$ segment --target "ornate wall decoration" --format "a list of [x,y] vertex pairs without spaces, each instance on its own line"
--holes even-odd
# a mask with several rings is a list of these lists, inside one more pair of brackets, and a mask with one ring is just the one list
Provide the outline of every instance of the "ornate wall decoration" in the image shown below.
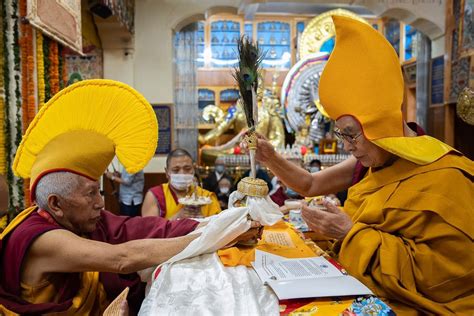
[[103,66],[102,53],[100,49],[90,46],[92,47],[84,47],[84,55],[80,56],[71,52],[66,51],[64,54],[64,66],[67,78],[67,86],[73,83],[81,80],[90,79],[103,78]]
[[309,135],[310,139],[318,143],[325,135],[324,127],[327,115],[319,102],[318,90],[320,77],[329,56],[328,54],[319,53],[306,56],[306,58],[301,60],[292,67],[286,77],[283,84],[281,94],[281,102],[285,112],[285,121],[287,128],[292,130],[297,133],[305,127],[309,127]]
[[158,121],[159,131],[158,144],[155,153],[157,155],[166,155],[171,152],[173,140],[172,137],[173,124],[172,115],[172,105],[166,104],[161,104],[159,105],[152,105]]
[[464,5],[464,9],[462,29],[462,50],[469,50],[474,49],[474,0],[465,0]]
[[28,0],[27,5],[27,17],[30,23],[39,29],[44,33],[52,37],[57,41],[78,53],[82,53],[81,9],[81,0]]
[[353,18],[368,24],[367,21],[355,14],[349,11],[341,9],[335,9],[319,15],[310,21],[307,25],[301,37],[299,45],[299,55],[301,59],[310,54],[320,52],[322,47],[326,42],[331,40],[335,35],[335,30],[333,22],[331,18],[332,15],[345,16]]
[[451,80],[450,95],[450,99],[449,97],[450,102],[455,102],[462,90],[469,85],[470,75],[470,60],[469,56],[464,58],[461,58],[453,62],[451,68]]

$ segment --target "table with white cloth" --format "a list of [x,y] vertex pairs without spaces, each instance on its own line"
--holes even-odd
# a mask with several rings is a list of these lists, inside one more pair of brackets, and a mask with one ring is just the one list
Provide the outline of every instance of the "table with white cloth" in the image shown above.
[[[277,297],[269,287],[264,285],[256,273],[248,264],[254,259],[254,250],[258,249],[283,256],[294,258],[302,254],[303,257],[328,255],[310,240],[304,240],[304,236],[287,223],[281,221],[276,224],[265,228],[262,240],[254,247],[240,246],[212,252],[185,259],[181,259],[164,265],[153,271],[148,277],[148,291],[140,311],[139,315],[302,315],[317,315],[392,315],[393,311],[381,300],[374,296],[354,297],[320,298],[311,298],[279,301]],[[287,240],[280,244],[273,238],[270,243],[265,239],[273,233],[286,233],[291,240],[290,245]],[[220,223],[222,227],[226,223]]]

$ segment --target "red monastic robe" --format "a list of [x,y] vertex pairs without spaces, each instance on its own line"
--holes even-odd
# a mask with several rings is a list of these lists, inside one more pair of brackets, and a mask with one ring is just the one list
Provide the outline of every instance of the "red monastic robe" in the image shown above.
[[[26,217],[22,222],[0,240],[0,304],[12,311],[23,315],[34,314],[40,314],[67,311],[80,287],[80,273],[64,273],[58,274],[58,285],[59,301],[55,303],[39,304],[31,304],[22,299],[20,283],[22,262],[31,244],[37,237],[46,232],[55,229],[66,229],[56,223],[49,222],[35,211]],[[152,238],[171,238],[185,235],[194,230],[198,223],[192,220],[186,219],[175,221],[169,221],[160,217],[132,217],[118,216],[103,210],[101,219],[97,225],[96,229],[89,237],[90,239],[113,244],[117,244],[137,239]],[[111,273],[100,273],[100,279],[110,301],[126,287],[131,287],[128,299],[131,312],[137,312],[144,297],[144,285],[137,274],[122,275]]]

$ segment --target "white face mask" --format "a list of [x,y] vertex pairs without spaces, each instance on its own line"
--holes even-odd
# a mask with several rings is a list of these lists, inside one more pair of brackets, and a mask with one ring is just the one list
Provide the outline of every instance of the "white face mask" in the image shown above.
[[320,168],[318,167],[310,167],[310,172],[313,173],[320,171]]
[[222,187],[220,188],[219,189],[222,194],[227,194],[229,191],[229,187]]
[[181,191],[185,190],[193,183],[194,179],[194,175],[192,174],[170,174],[170,184],[177,190]]

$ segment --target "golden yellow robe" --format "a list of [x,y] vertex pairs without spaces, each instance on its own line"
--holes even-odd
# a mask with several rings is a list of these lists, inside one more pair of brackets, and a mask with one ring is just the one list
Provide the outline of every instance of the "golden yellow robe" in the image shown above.
[[[201,212],[204,217],[206,217],[220,213],[221,209],[215,193],[209,191],[197,186],[196,188],[198,196],[210,197],[212,203],[201,207]],[[162,185],[165,199],[166,207],[166,213],[165,218],[170,219],[179,212],[179,210],[183,207],[175,198],[169,186],[169,182]],[[161,204],[158,202],[159,206]]]
[[465,157],[449,154],[428,165],[421,166],[400,158],[391,166],[374,172],[370,170],[366,177],[350,189],[344,208],[355,224],[342,242],[339,252],[339,261],[347,270],[374,291],[376,295],[388,299],[391,306],[398,314],[414,314],[418,312],[441,315],[452,314],[474,314],[474,175],[474,163]]

